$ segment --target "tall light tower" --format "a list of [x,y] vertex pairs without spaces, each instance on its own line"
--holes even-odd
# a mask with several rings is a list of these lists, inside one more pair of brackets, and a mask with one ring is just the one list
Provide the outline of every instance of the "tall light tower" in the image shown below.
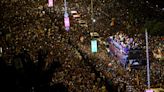
[[64,11],[65,9],[64,14],[64,18],[65,30],[68,31],[70,30],[70,25],[69,14],[67,12],[67,4],[66,0],[64,0]]

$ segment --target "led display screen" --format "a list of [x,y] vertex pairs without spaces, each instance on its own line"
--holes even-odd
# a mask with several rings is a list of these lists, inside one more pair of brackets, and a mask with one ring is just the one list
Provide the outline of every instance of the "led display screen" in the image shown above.
[[91,40],[91,49],[92,53],[97,52],[97,40]]

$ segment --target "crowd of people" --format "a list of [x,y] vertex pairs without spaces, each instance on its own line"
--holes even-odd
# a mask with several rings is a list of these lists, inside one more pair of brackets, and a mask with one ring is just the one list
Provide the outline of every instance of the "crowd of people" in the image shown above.
[[[160,47],[164,45],[160,45],[160,46],[157,44],[161,43],[162,40],[158,40],[162,37],[153,37],[149,36],[149,40],[150,54],[149,52],[150,56],[150,67],[151,67],[150,69],[151,73],[150,71],[151,77],[150,75],[151,80],[150,80],[152,83],[151,82],[152,88],[156,88],[160,87],[163,88],[163,76],[164,76],[162,72],[160,71],[163,70],[163,63],[162,59],[160,62],[158,59],[155,59],[152,53],[153,50],[157,50],[157,48],[162,48]],[[113,78],[120,82],[123,82],[124,85],[128,85],[130,83],[132,84],[134,89],[133,88],[133,92],[139,92],[143,92],[143,89],[146,89],[147,83],[146,79],[147,75],[146,66],[140,66],[140,68],[138,69],[132,69],[129,71],[125,71],[129,73],[127,74],[123,73],[123,74],[114,77],[113,75],[112,79]],[[139,44],[138,46],[144,50],[142,51],[146,53],[144,41],[145,43],[144,39],[143,41],[144,35],[139,34],[137,34],[139,35],[135,35],[134,41]],[[118,62],[116,65],[116,67],[120,67]],[[146,60],[146,55],[141,56],[145,58],[145,60]],[[153,41],[157,41],[155,42],[153,43],[155,44],[150,44],[154,42]],[[157,78],[154,76],[158,76]],[[115,34],[118,36],[120,35]],[[144,61],[143,62],[147,63],[145,62],[147,61]],[[161,50],[160,50],[161,52],[163,51]],[[134,90],[135,88],[135,91]]]
[[[19,3],[17,0],[10,2],[7,0],[1,0],[1,7],[6,7],[2,9],[3,13],[0,17],[2,18],[1,39],[2,39],[1,43],[2,53],[1,57],[6,65],[16,67],[13,69],[18,69],[17,71],[21,71],[19,69],[23,69],[23,67],[28,67],[25,62],[29,62],[29,59],[21,61],[20,63],[16,63],[20,60],[12,60],[17,56],[23,51],[27,51],[31,60],[34,65],[41,67],[40,71],[40,76],[43,76],[45,72],[49,71],[54,62],[58,61],[62,65],[56,69],[52,73],[52,75],[49,79],[47,85],[52,86],[58,83],[62,83],[68,90],[70,92],[74,91],[75,92],[106,92],[112,89],[116,91],[120,90],[122,92],[143,92],[146,88],[146,66],[142,66],[137,70],[126,71],[120,66],[119,62],[111,57],[107,57],[106,52],[103,46],[99,46],[99,51],[97,55],[92,55],[89,48],[90,46],[90,35],[89,37],[90,28],[81,27],[79,26],[75,27],[72,23],[70,32],[66,32],[64,28],[63,20],[63,16],[64,12],[60,10],[59,6],[64,6],[59,4],[54,7],[56,8],[48,8],[45,0],[44,2],[38,1],[32,1],[26,0]],[[151,63],[150,67],[151,71],[151,87],[160,87],[164,88],[164,72],[161,72],[164,70],[162,61],[150,58]],[[134,41],[139,44],[144,43],[142,35],[135,35]],[[83,10],[81,14],[85,14],[82,19],[90,20],[87,14],[89,10],[86,6],[82,8],[87,10]],[[100,30],[100,36],[109,35],[108,31]],[[156,41],[157,37],[150,37],[150,43],[154,42],[159,43]],[[154,49],[157,44],[150,44],[150,48]],[[83,37],[84,42],[80,42],[80,37]],[[32,89],[35,90],[36,85],[32,85]],[[83,45],[86,46],[84,50],[82,47]],[[116,36],[120,37],[120,34],[116,34]],[[69,5],[74,7],[74,4]],[[41,49],[42,54],[39,54]],[[110,87],[110,82],[113,87]],[[15,85],[22,85],[18,83]],[[107,39],[104,36],[103,39]],[[72,22],[76,20],[71,20]],[[100,22],[104,22],[99,20],[98,20]],[[122,33],[121,37],[124,35]],[[38,63],[42,62],[43,64]]]
[[[156,37],[158,38],[154,41],[151,41],[156,44],[156,47],[150,48],[154,50],[152,51],[155,58],[159,60],[163,60],[164,56],[164,50],[163,39],[159,37]],[[153,39],[154,39],[154,38],[153,37]]]
[[[140,45],[137,43],[137,40],[134,41],[133,38],[128,37],[128,36],[123,33],[119,32],[117,32],[116,35],[112,36],[111,36],[113,40],[117,42],[118,43],[120,43],[118,44],[124,48],[129,48],[127,49],[136,48]],[[136,41],[136,42],[135,43],[135,41]],[[141,43],[141,42],[140,41],[140,43]]]

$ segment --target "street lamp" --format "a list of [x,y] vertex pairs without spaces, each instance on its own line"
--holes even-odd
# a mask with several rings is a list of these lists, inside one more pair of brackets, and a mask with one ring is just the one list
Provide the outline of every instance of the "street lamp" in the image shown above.
[[[93,35],[93,38],[91,38],[91,49],[92,53],[96,53],[98,49],[98,45],[97,40]],[[94,23],[97,21],[94,19],[93,6],[93,0],[91,0],[91,20],[92,24],[91,26],[91,30],[94,34]]]
[[91,24],[92,27],[91,29],[94,33],[94,20],[93,22],[94,18],[93,7],[93,0],[91,0],[91,16],[92,26]]
[[92,22],[95,23],[96,21],[94,18]]

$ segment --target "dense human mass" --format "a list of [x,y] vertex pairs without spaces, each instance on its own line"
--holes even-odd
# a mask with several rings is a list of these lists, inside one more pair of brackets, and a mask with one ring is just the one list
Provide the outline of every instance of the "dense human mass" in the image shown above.
[[[0,46],[2,48],[1,52],[0,63],[0,70],[2,78],[0,83],[4,86],[4,90],[11,90],[9,89],[5,89],[6,86],[14,90],[24,92],[51,92],[55,90],[59,92],[109,92],[143,92],[147,87],[146,70],[146,66],[144,65],[136,69],[131,68],[128,70],[124,69],[116,59],[109,55],[109,53],[107,52],[104,44],[98,44],[98,52],[94,54],[90,52],[90,43],[91,39],[90,34],[91,30],[90,9],[87,1],[77,0],[68,2],[68,11],[77,10],[81,14],[80,18],[86,21],[87,26],[83,26],[77,23],[77,19],[73,18],[70,13],[70,18],[71,28],[69,33],[65,31],[63,20],[64,21],[63,1],[56,1],[54,7],[52,8],[47,7],[47,1],[43,0],[9,0],[1,0],[0,3],[1,10],[0,19],[0,26],[1,24],[0,33],[1,37]],[[129,16],[127,13],[121,13],[129,10],[119,10],[122,12],[117,12],[119,6],[124,7],[119,4],[121,3],[116,3],[116,10],[110,14],[109,12],[103,12],[106,11],[105,4],[106,1],[103,2],[95,3],[95,17],[96,21],[94,27],[95,31],[99,33],[102,41],[106,41],[107,37],[111,36],[124,38],[123,37],[125,34],[132,38],[141,47],[145,53],[145,54],[142,56],[146,58],[145,45],[145,34],[138,33],[140,24],[139,25],[137,18],[133,24],[128,22]],[[150,66],[151,84],[151,88],[164,88],[164,61],[155,58],[153,54],[159,50],[161,51],[160,55],[164,55],[163,51],[164,47],[162,38],[164,36],[153,36],[149,35]],[[114,10],[114,5],[110,4],[109,8]],[[131,30],[137,32],[130,32]]]

